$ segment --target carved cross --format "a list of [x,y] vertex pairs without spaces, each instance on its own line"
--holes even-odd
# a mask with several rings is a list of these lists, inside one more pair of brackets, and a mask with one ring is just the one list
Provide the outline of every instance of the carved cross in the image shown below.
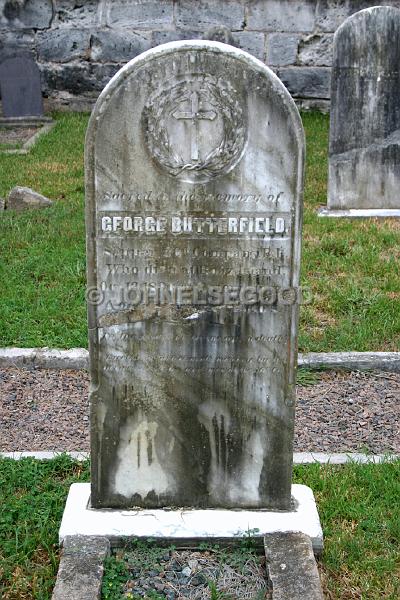
[[199,122],[202,120],[214,120],[218,114],[212,110],[200,110],[200,101],[198,92],[194,91],[190,97],[191,111],[175,111],[172,116],[178,120],[192,120],[191,147],[191,159],[196,161],[199,160]]

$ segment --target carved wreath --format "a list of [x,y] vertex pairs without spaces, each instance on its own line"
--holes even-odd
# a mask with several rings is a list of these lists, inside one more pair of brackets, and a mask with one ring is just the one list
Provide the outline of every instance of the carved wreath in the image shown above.
[[207,154],[203,159],[191,162],[185,161],[171,145],[166,124],[167,119],[179,104],[189,100],[192,90],[187,81],[179,84],[152,97],[146,105],[143,113],[144,127],[148,149],[155,160],[173,176],[178,176],[185,172],[200,172],[202,176],[211,178],[217,175],[239,157],[245,144],[245,128],[242,108],[236,97],[235,91],[229,83],[211,78],[203,78],[198,90],[212,100],[212,105],[216,107],[223,121],[223,136],[218,146]]

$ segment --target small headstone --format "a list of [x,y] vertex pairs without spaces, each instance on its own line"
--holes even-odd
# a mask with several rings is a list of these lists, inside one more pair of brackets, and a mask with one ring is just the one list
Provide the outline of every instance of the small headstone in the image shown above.
[[10,191],[6,201],[6,206],[7,210],[21,211],[49,207],[54,203],[51,200],[29,188],[17,186]]
[[86,197],[92,441],[92,507],[240,507],[288,509],[291,505],[291,483],[297,326],[304,140],[300,117],[290,95],[272,71],[245,52],[214,42],[193,41],[166,44],[134,59],[116,75],[102,93],[93,111],[86,138]]
[[332,71],[331,114],[330,129],[328,209],[400,209],[400,105],[398,98],[400,87],[400,9],[381,6],[363,10],[348,18],[337,31],[334,38],[334,55]]
[[221,25],[219,26],[215,26],[210,28],[204,33],[203,38],[205,40],[215,41],[231,45],[234,45],[234,40],[231,30],[225,26]]
[[43,103],[42,98],[40,73],[37,65],[29,52],[17,50],[8,50],[0,53],[0,89],[2,104],[3,117],[7,118],[43,116]]

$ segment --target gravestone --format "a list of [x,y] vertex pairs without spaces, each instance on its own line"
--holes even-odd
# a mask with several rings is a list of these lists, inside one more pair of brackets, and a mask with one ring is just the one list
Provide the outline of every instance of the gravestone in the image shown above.
[[218,42],[192,41],[165,44],[138,56],[119,71],[100,95],[91,117],[86,138],[86,193],[88,304],[91,385],[91,506],[95,508],[163,507],[262,508],[291,509],[291,486],[304,148],[303,128],[296,106],[282,83],[264,64],[244,52]]
[[332,73],[329,156],[328,210],[320,212],[329,216],[400,216],[400,104],[398,100],[400,85],[400,9],[385,6],[365,9],[348,18],[338,29],[334,38],[334,53]]
[[40,73],[37,65],[32,56],[29,52],[18,50],[7,50],[0,54],[0,93],[1,95],[3,118],[39,117],[43,115],[43,108]]

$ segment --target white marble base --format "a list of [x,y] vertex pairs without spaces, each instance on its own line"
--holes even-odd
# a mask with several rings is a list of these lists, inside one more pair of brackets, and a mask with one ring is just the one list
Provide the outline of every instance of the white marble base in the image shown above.
[[282,512],[258,510],[190,509],[171,510],[165,509],[139,509],[135,510],[95,509],[90,508],[90,483],[74,483],[70,489],[59,532],[59,540],[61,544],[66,535],[104,536],[115,542],[131,537],[142,538],[152,538],[177,544],[191,541],[214,540],[230,542],[236,540],[252,530],[258,530],[255,535],[261,537],[267,533],[280,532],[303,532],[311,538],[315,554],[319,554],[323,547],[323,534],[313,493],[308,486],[297,484],[292,484],[292,495],[296,509],[289,512]]
[[400,209],[340,209],[342,210],[337,209],[321,208],[318,212],[318,216],[323,217],[344,218],[342,217],[359,218],[379,218],[400,217]]

